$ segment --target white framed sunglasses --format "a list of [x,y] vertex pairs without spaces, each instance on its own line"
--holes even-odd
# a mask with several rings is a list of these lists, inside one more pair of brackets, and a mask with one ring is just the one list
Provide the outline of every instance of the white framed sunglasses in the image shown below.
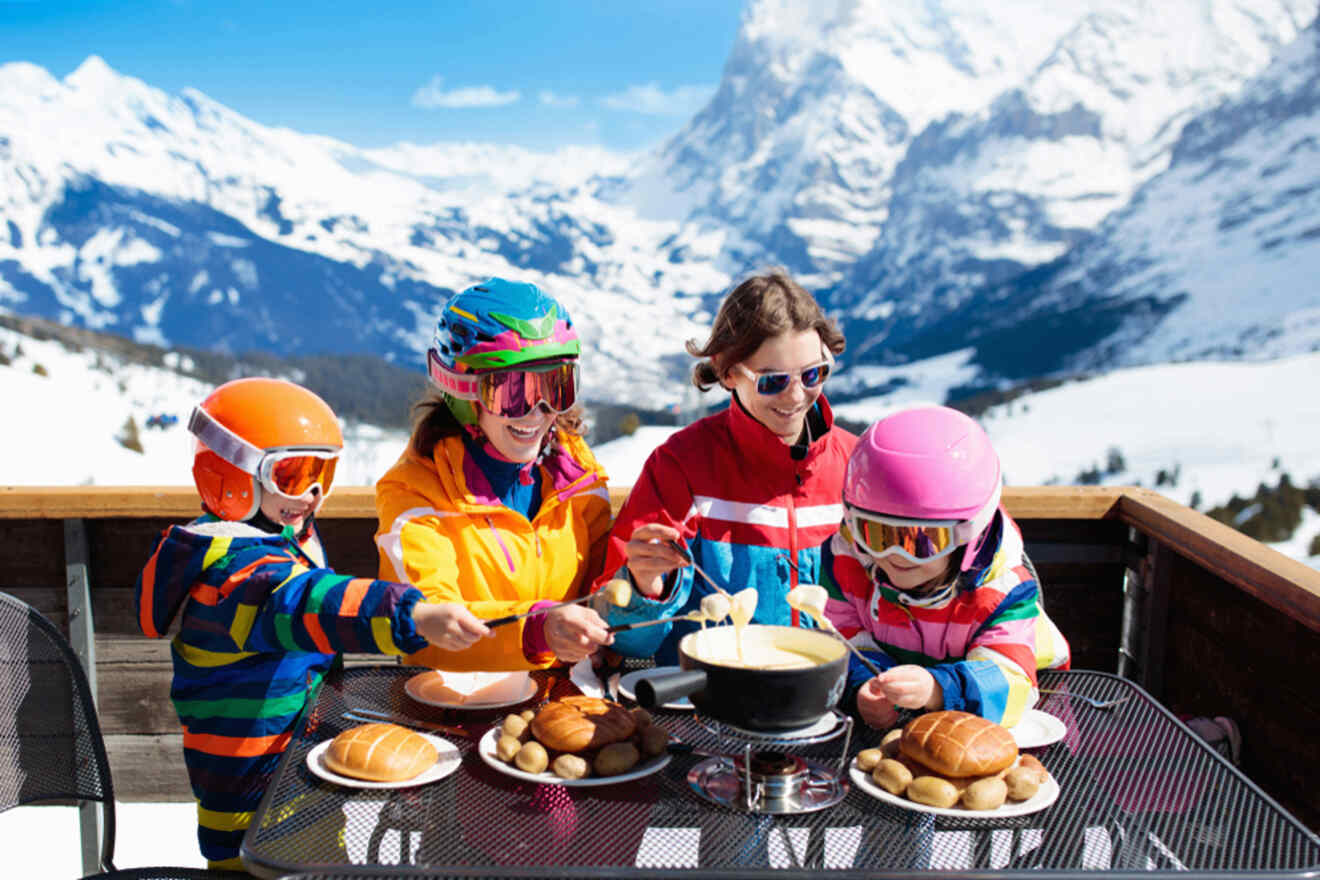
[[823,384],[828,377],[834,364],[834,358],[827,348],[822,360],[794,372],[778,371],[754,372],[742,363],[735,364],[735,369],[754,382],[759,395],[770,396],[781,394],[789,388],[793,381],[799,381],[805,389],[813,389]]

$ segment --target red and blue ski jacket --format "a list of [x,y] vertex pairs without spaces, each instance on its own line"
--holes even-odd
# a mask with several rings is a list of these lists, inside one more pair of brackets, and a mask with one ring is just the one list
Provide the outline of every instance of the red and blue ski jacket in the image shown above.
[[[734,396],[729,408],[682,428],[652,452],[612,528],[604,569],[595,588],[613,577],[629,577],[625,569],[627,540],[640,525],[656,521],[679,529],[696,564],[731,593],[753,586],[759,593],[753,623],[813,626],[809,618],[787,607],[786,594],[795,584],[819,582],[821,547],[836,532],[842,519],[842,486],[848,457],[858,438],[833,424],[833,414],[823,394],[806,417],[811,442],[790,447],[755,420]],[[687,565],[668,576],[665,593],[652,600],[634,590],[629,606],[609,610],[609,624],[629,623],[672,616],[696,610],[713,588]],[[684,621],[616,633],[614,650],[629,656],[654,657],[657,664],[677,663],[677,641],[698,624]]]

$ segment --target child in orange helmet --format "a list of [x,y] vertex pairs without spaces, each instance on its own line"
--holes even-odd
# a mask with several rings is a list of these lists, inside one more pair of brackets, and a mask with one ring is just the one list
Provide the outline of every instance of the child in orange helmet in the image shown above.
[[409,585],[339,574],[327,567],[313,518],[330,490],[343,440],[334,412],[317,395],[288,381],[247,377],[218,386],[193,412],[188,427],[197,439],[192,475],[204,505],[204,515],[186,525],[171,526],[162,534],[138,580],[134,605],[144,634],[162,638],[177,616],[181,623],[171,645],[174,669],[171,696],[184,731],[184,757],[198,805],[200,849],[212,867],[242,869],[238,856],[240,841],[310,693],[340,651],[405,655],[431,645],[450,650],[465,649],[490,631],[462,605],[424,602],[421,592]]

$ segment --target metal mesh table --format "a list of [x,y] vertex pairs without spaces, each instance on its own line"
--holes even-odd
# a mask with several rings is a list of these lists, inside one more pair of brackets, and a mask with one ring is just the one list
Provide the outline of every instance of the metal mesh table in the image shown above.
[[[328,678],[297,730],[243,843],[242,856],[253,872],[270,878],[303,873],[310,877],[748,877],[762,874],[779,878],[925,876],[1026,877],[1072,876],[1098,870],[1113,878],[1175,871],[1184,876],[1320,876],[1320,840],[1134,683],[1105,673],[1042,672],[1041,685],[1066,692],[1044,696],[1038,707],[1065,722],[1064,739],[1034,751],[1060,785],[1059,799],[1045,810],[1013,818],[943,817],[894,806],[851,784],[839,803],[813,812],[773,815],[726,807],[696,793],[687,778],[702,756],[677,754],[660,772],[618,784],[580,789],[524,782],[486,766],[475,745],[510,709],[475,712],[436,709],[415,703],[404,693],[404,681],[423,670],[404,666],[354,667]],[[356,723],[340,716],[351,707],[378,709],[463,726],[472,738],[448,737],[463,753],[458,772],[430,785],[387,791],[348,789],[318,779],[305,765],[310,749]],[[678,739],[700,750],[731,751],[728,732],[681,711],[658,713],[658,721]],[[826,765],[849,759],[862,748],[879,745],[880,733],[857,724],[844,754],[841,738],[790,749],[805,759]],[[563,673],[539,674],[538,699],[577,692]],[[1093,709],[1080,696],[1127,699],[1111,710]]]

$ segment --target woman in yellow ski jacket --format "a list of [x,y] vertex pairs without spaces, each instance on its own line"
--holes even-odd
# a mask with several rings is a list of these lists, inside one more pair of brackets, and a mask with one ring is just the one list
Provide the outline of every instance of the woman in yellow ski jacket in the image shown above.
[[[376,485],[381,576],[414,585],[431,601],[460,602],[481,622],[582,596],[601,569],[611,516],[605,474],[579,434],[577,401],[579,341],[563,308],[534,285],[494,278],[454,296],[442,313],[428,357],[429,376],[439,392],[417,407],[420,415],[405,453]],[[430,647],[410,656],[410,661],[452,671],[487,671],[544,668],[557,662],[576,662],[613,639],[594,610],[574,604],[486,630],[486,636],[460,652]]]

